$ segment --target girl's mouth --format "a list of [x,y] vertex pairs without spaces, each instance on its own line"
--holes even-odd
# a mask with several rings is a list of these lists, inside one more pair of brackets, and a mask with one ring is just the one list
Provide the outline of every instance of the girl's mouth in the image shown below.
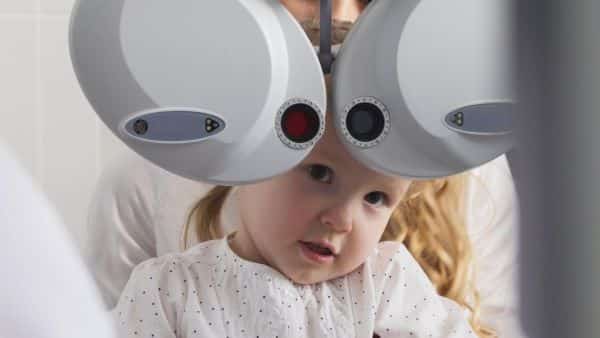
[[319,263],[327,263],[332,261],[335,257],[334,253],[330,249],[311,242],[307,242],[299,241],[300,247],[303,255],[312,261]]

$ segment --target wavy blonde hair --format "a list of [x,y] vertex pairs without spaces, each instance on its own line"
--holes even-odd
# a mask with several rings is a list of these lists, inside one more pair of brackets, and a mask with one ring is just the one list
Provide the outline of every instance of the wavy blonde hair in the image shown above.
[[[476,333],[482,338],[497,337],[496,333],[480,323],[480,303],[479,294],[475,286],[475,270],[473,266],[472,248],[465,226],[465,208],[464,204],[465,190],[469,173],[464,173],[449,177],[433,180],[413,181],[403,200],[393,212],[380,240],[402,242],[416,259],[436,288],[439,294],[453,300],[470,311],[470,323]],[[219,222],[224,203],[232,191],[232,187],[216,186],[195,204],[188,216],[183,233],[184,247],[188,246],[193,231],[198,242],[221,238],[224,236]],[[334,20],[332,38],[334,44],[341,43],[352,26],[351,22],[340,22]],[[315,19],[301,24],[313,43],[317,43],[319,38],[319,23]]]

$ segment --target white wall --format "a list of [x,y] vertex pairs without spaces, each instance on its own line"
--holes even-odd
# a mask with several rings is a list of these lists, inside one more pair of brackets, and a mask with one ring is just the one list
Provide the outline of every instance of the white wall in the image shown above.
[[68,23],[74,0],[0,0],[0,141],[9,145],[58,209],[73,235],[79,240],[85,230],[86,214],[91,194],[102,167],[120,152],[129,151],[110,132],[96,116],[79,87],[72,68],[68,48]]

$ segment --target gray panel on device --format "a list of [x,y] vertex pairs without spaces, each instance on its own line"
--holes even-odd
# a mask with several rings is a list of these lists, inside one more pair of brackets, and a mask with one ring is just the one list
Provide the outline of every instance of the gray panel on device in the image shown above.
[[463,107],[447,114],[444,120],[447,126],[453,130],[469,134],[489,135],[498,134],[506,134],[511,132],[514,127],[514,104],[509,102],[498,102],[494,103],[476,104]]
[[171,110],[167,111],[153,112],[133,117],[125,124],[125,130],[131,136],[152,142],[192,142],[200,140],[213,135],[221,131],[225,128],[225,122],[221,119],[213,115],[199,112],[179,110],[175,111]]

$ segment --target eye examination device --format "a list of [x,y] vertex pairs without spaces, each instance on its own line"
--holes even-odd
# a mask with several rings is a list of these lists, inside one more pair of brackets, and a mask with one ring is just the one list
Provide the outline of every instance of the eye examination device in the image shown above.
[[[218,0],[212,1],[154,0],[77,0],[72,14],[69,41],[72,64],[81,87],[94,110],[112,132],[137,153],[168,171],[195,180],[224,185],[250,184],[286,172],[305,158],[323,134],[327,118],[349,153],[366,166],[381,173],[419,179],[443,177],[471,169],[507,152],[519,197],[520,243],[522,324],[533,337],[599,337],[600,281],[598,234],[600,190],[598,144],[600,68],[598,1],[517,0],[374,0],[362,13],[341,46],[330,46],[331,1],[321,1],[321,45],[313,46],[298,23],[278,0]],[[331,95],[327,97],[325,74],[330,77]]]
[[[187,178],[222,185],[244,184],[264,180],[289,170],[305,158],[324,132],[326,118],[333,120],[336,132],[351,155],[366,166],[381,173],[419,179],[442,177],[461,172],[485,163],[508,151],[513,144],[514,96],[512,92],[510,14],[507,0],[467,0],[450,2],[442,0],[373,0],[359,18],[343,44],[333,54],[327,41],[329,16],[321,14],[323,37],[320,48],[313,46],[299,24],[279,1],[233,0],[206,1],[160,0],[79,0],[74,8],[70,29],[70,51],[75,72],[84,93],[101,120],[129,147],[160,167]],[[331,75],[332,96],[327,97],[324,72]]]

